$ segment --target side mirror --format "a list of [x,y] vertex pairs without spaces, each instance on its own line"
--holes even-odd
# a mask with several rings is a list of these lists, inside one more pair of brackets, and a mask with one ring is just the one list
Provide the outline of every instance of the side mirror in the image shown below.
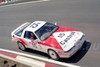
[[55,22],[55,25],[57,25],[57,22]]

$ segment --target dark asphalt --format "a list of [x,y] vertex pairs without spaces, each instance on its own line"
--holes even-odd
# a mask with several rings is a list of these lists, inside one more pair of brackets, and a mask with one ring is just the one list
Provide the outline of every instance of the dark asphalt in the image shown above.
[[[85,67],[99,67],[100,65],[100,0],[50,0],[52,1],[45,2],[33,3],[21,5],[5,7],[0,7],[0,48],[11,49],[11,50],[20,51],[17,47],[15,43],[11,42],[11,40],[10,33],[17,27],[25,22],[32,22],[38,20],[48,21],[53,23],[56,22],[61,26],[69,27],[77,29],[83,32],[86,36],[86,38],[87,42],[85,42],[81,50],[76,53],[72,58],[68,59],[60,59],[59,61],[67,63],[69,63],[82,66]],[[42,57],[48,58],[48,56],[46,56],[46,54],[40,52],[34,51],[34,53],[33,54],[30,50],[29,52],[26,52],[26,53],[39,56]]]

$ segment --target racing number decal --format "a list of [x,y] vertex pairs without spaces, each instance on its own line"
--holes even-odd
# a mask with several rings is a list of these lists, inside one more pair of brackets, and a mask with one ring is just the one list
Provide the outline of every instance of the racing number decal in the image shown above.
[[34,23],[29,27],[33,28],[36,28],[40,23]]
[[34,41],[29,42],[31,43],[33,47],[37,48],[37,47]]
[[58,37],[62,38],[66,35],[64,33],[60,33],[58,36]]
[[31,44],[34,45],[35,45],[34,41],[31,41]]

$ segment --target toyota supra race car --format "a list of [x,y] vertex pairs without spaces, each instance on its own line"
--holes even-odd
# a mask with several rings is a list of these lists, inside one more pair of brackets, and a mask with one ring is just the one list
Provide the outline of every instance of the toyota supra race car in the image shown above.
[[60,58],[68,58],[75,54],[82,46],[85,40],[85,35],[81,32],[77,30],[72,28],[62,27],[56,25],[45,21],[36,21],[32,23],[30,23],[28,22],[23,24],[16,29],[11,33],[12,40],[16,42],[17,43],[19,48],[22,50],[26,50],[26,48],[30,48],[34,50],[40,51],[48,54],[52,59],[57,60]]

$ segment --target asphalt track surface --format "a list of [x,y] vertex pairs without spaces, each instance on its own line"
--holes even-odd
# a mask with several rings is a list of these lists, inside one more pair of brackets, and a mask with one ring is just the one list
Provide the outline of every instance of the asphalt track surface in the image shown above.
[[[72,58],[68,59],[60,59],[59,61],[63,62],[77,65],[85,67],[99,67],[100,65],[100,0],[50,0],[50,1],[34,3],[19,5],[5,7],[1,7],[0,5],[0,48],[9,49],[16,51],[22,52],[17,47],[16,43],[11,42],[11,40],[10,33],[17,27],[25,22],[32,22],[38,20],[48,21],[53,23],[56,22],[57,22],[58,25],[61,26],[69,27],[77,29],[85,33],[87,42],[85,42],[83,46]],[[48,55],[45,54],[37,51],[33,51],[31,50],[27,52],[24,53],[26,53],[42,57],[48,58]]]

